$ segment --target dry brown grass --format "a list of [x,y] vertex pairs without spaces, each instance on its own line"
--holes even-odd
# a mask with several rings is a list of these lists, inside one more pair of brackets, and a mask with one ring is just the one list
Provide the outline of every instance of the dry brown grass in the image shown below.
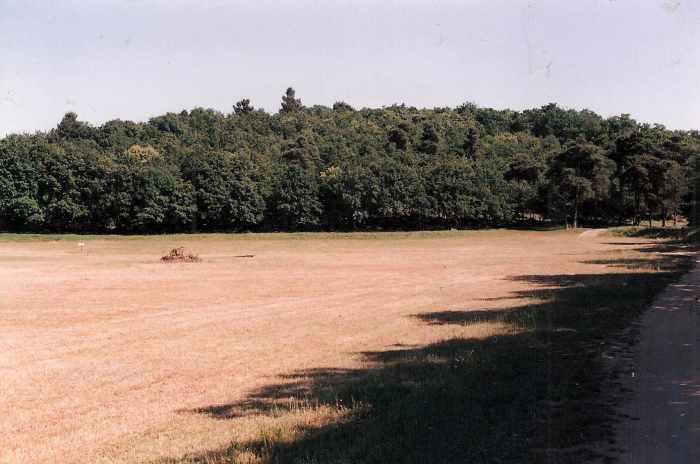
[[[394,235],[392,239],[367,237],[303,236],[187,237],[205,260],[198,266],[158,266],[156,249],[184,242],[183,237],[88,241],[89,253],[81,254],[72,241],[0,243],[0,392],[0,462],[142,462],[170,458],[207,462],[263,462],[290,453],[309,452],[312,460],[317,436],[351,456],[349,436],[357,436],[358,419],[371,439],[391,424],[377,423],[371,411],[396,412],[392,402],[384,404],[382,385],[392,387],[389,397],[400,397],[417,385],[427,392],[441,391],[435,381],[462,382],[458,367],[472,365],[485,375],[503,375],[489,369],[501,366],[513,375],[539,366],[540,322],[558,302],[573,307],[583,302],[603,315],[624,289],[651,282],[638,277],[675,273],[674,263],[646,264],[659,256],[650,252],[655,243],[636,238],[598,237],[583,240],[574,232],[493,231]],[[509,347],[533,349],[533,358],[507,357]],[[655,289],[641,287],[635,301],[642,301]],[[605,296],[601,305],[590,303],[598,293]],[[572,328],[572,321],[561,319],[559,328]],[[503,351],[487,348],[497,339]],[[425,406],[452,409],[453,403]],[[234,259],[250,253],[255,259]],[[555,336],[572,335],[563,330]]]

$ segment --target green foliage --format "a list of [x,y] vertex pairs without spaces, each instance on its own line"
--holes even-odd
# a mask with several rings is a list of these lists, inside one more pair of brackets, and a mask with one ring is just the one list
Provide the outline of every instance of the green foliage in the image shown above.
[[322,206],[318,199],[319,193],[319,185],[314,173],[297,164],[291,164],[283,167],[275,186],[271,201],[270,215],[268,219],[273,227],[278,226],[287,230],[301,230],[312,229],[319,225]]
[[422,128],[422,132],[420,142],[418,146],[418,151],[426,154],[433,155],[437,154],[439,147],[439,137],[438,133],[436,129],[433,124],[428,123],[424,123]]
[[291,87],[289,87],[282,98],[281,113],[295,113],[301,111],[303,107],[300,99],[295,98],[295,90]]
[[550,180],[551,203],[555,210],[567,217],[572,216],[574,228],[577,226],[580,208],[586,201],[604,201],[609,194],[611,183],[611,177],[615,169],[615,163],[604,155],[603,150],[596,145],[579,140],[568,144],[553,160],[551,165]]
[[0,228],[11,231],[142,232],[276,230],[401,228],[405,229],[503,225],[522,220],[640,222],[642,218],[671,219],[682,212],[696,222],[699,176],[700,133],[669,130],[659,125],[639,124],[627,115],[605,119],[591,112],[563,109],[553,104],[521,112],[483,108],[469,102],[457,108],[418,109],[401,104],[379,109],[355,109],[341,101],[332,106],[304,107],[292,87],[283,95],[280,113],[270,114],[252,107],[248,98],[238,101],[229,115],[203,108],[162,115],[143,123],[115,120],[94,128],[69,112],[50,133],[8,136],[0,141]]
[[250,106],[250,100],[248,99],[244,99],[239,101],[234,105],[234,113],[237,115],[246,115],[250,113],[254,110],[252,106]]

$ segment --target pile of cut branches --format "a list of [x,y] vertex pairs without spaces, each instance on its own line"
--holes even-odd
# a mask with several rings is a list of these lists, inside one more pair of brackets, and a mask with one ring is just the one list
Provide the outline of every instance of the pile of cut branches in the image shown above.
[[198,255],[196,255],[188,251],[183,247],[179,247],[177,248],[173,248],[169,253],[162,257],[161,256],[161,261],[166,262],[200,262],[201,260]]

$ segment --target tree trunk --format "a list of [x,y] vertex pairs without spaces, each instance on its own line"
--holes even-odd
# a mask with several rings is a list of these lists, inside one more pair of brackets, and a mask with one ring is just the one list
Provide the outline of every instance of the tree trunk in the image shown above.
[[191,234],[192,233],[196,233],[198,230],[198,208],[196,204],[194,206],[194,211],[192,217],[192,221],[190,225]]
[[578,217],[579,195],[579,188],[577,185],[576,190],[574,202],[574,210],[573,225],[573,229],[576,230],[578,225]]
[[625,187],[622,172],[622,168],[618,167],[619,190],[618,195],[618,223],[622,224],[625,219],[624,211],[625,207],[624,208],[625,202]]

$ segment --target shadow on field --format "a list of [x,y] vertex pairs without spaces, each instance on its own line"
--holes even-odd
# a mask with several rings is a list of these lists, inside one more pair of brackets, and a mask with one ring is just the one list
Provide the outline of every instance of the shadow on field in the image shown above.
[[694,236],[694,230],[682,227],[681,228],[673,227],[632,227],[622,232],[622,236],[642,238],[663,239],[675,240],[678,241],[683,240],[688,241],[687,238]]
[[622,246],[629,247],[626,249],[634,249],[634,247],[645,247],[643,246],[649,247],[655,245],[657,245],[652,242],[605,242],[603,243],[607,245]]
[[369,367],[358,369],[317,369],[296,371],[277,384],[266,386],[240,402],[186,411],[225,420],[251,415],[283,416],[303,408],[311,414],[322,406],[342,411],[342,419],[316,425],[281,426],[264,431],[257,439],[232,444],[229,448],[159,463],[203,462],[324,463],[392,463],[519,462],[574,463],[595,459],[611,462],[616,451],[612,430],[615,419],[615,395],[600,395],[616,386],[616,374],[605,368],[605,356],[625,357],[635,334],[626,330],[657,292],[691,266],[690,257],[661,255],[650,268],[647,260],[626,259],[589,262],[628,269],[620,273],[568,275],[520,275],[511,279],[535,285],[535,290],[517,292],[506,299],[523,302],[502,310],[474,308],[418,314],[414,317],[429,324],[471,324],[496,321],[507,327],[502,333],[482,339],[454,339],[425,346],[362,353]]

